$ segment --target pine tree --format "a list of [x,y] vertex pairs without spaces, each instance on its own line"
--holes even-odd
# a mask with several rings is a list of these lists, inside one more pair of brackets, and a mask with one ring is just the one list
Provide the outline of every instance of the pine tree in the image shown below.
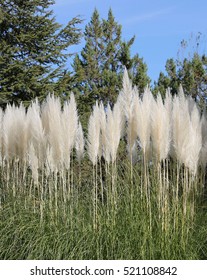
[[[137,56],[131,57],[130,48],[134,42],[134,37],[129,40],[128,42],[122,41],[122,26],[116,22],[111,9],[109,10],[107,19],[100,20],[98,11],[95,9],[90,21],[86,26],[84,36],[85,34],[85,46],[82,51],[81,55],[77,55],[74,60],[73,67],[75,75],[74,91],[80,92],[79,99],[80,100],[79,105],[80,110],[85,113],[95,102],[95,100],[101,101],[106,105],[108,102],[113,104],[122,86],[122,79],[124,67],[126,67],[134,78],[136,82],[140,82],[136,76],[137,72],[142,70],[139,67],[143,61],[137,59]],[[146,67],[143,72],[145,74]]]
[[156,93],[159,91],[164,97],[167,88],[170,88],[173,95],[177,93],[180,83],[180,79],[178,75],[178,69],[175,61],[171,58],[172,59],[168,59],[165,66],[166,73],[165,75],[162,71],[160,74],[157,82],[154,89],[154,93]]
[[132,80],[133,84],[137,86],[139,93],[143,94],[146,87],[147,86],[149,86],[151,81],[148,75],[147,74],[147,65],[143,60],[143,58],[141,58],[137,55],[135,55],[133,60],[132,75]]
[[[189,42],[182,40],[181,43],[181,48],[178,52],[178,56],[177,60],[171,59],[173,58],[167,60],[165,68],[166,68],[166,74],[161,72],[158,81],[155,85],[154,91],[155,93],[159,91],[164,95],[167,87],[171,88],[172,93],[176,94],[178,90],[180,84],[182,84],[185,94],[190,95],[198,104],[202,110],[207,108],[207,56],[199,51],[199,47],[202,33],[199,33],[196,37],[195,42],[192,42],[193,37],[190,38]],[[190,48],[187,53],[187,58],[184,54],[189,46]],[[182,58],[180,55],[181,52]]]
[[77,26],[81,21],[78,17],[74,18],[64,27],[57,23],[53,15],[51,8],[55,1],[51,0],[0,0],[0,100],[1,106],[11,101],[18,103],[21,101],[28,102],[33,98],[45,96],[48,92],[53,90],[57,78],[63,75],[63,66],[68,56],[66,50],[72,44],[78,43],[80,38],[80,31]]
[[207,106],[207,99],[206,101],[207,95],[207,58],[204,54],[202,56],[197,53],[194,53],[192,59],[188,60],[189,59],[184,59],[182,66],[178,71],[178,75],[184,88],[186,92],[187,93],[192,96],[193,99],[199,103],[202,108]]
[[163,95],[165,95],[166,89],[170,88],[172,93],[175,94],[178,92],[179,85],[182,84],[185,94],[190,95],[199,105],[203,109],[207,107],[207,57],[204,55],[200,56],[198,53],[194,53],[193,57],[188,59],[186,58],[182,61],[176,62],[172,59],[167,60],[166,67],[166,74],[161,72],[159,76],[158,81],[154,88],[154,93],[160,92]]
[[74,81],[72,90],[75,94],[78,105],[78,109],[81,116],[81,121],[84,128],[86,128],[91,109],[94,104],[94,100],[98,99],[99,91],[99,82],[101,78],[101,74],[99,70],[99,61],[102,54],[102,37],[103,33],[98,11],[95,9],[90,22],[86,25],[84,34],[85,42],[85,46],[81,52],[81,56],[76,55],[72,64],[74,72]]

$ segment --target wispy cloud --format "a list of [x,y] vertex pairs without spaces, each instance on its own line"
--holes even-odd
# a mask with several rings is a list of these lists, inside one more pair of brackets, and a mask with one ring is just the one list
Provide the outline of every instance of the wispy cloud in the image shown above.
[[132,24],[137,22],[141,22],[154,20],[164,15],[170,14],[174,9],[174,7],[169,7],[167,8],[154,11],[150,11],[146,13],[139,14],[135,16],[124,20],[124,23],[127,24]]

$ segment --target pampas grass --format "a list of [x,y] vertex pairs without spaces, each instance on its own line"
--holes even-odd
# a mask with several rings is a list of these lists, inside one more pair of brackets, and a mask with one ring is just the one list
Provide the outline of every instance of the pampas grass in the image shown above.
[[80,163],[84,156],[84,152],[85,142],[83,132],[82,126],[80,122],[79,121],[76,135],[75,143],[75,147],[78,161]]
[[107,107],[107,119],[106,124],[107,128],[106,133],[107,149],[109,150],[110,156],[112,163],[115,163],[116,159],[117,152],[119,145],[119,144],[121,137],[122,121],[120,105],[117,102],[114,106],[113,110],[112,111],[109,105]]
[[168,112],[163,102],[160,94],[158,94],[156,100],[153,104],[152,116],[151,131],[151,135],[153,150],[155,157],[158,162],[165,160],[168,156],[170,145],[170,140],[171,142],[170,135],[170,121]]
[[88,128],[88,129],[87,148],[89,157],[94,167],[96,165],[99,153],[100,145],[100,129],[99,110],[98,104],[97,102],[93,109],[93,111],[89,119]]
[[29,145],[31,142],[38,160],[38,165],[40,168],[44,168],[44,164],[46,155],[46,150],[47,140],[46,136],[45,131],[43,128],[42,120],[41,117],[40,106],[37,99],[33,102],[32,102],[28,109],[27,113],[28,129],[28,139]]
[[[96,247],[93,251],[93,257],[102,258],[116,257],[123,258],[123,252],[115,255],[121,243],[117,241],[121,233],[131,253],[131,257],[138,256],[131,244],[139,244],[136,251],[140,253],[139,257],[158,258],[157,252],[166,252],[161,256],[166,258],[172,256],[168,251],[179,247],[177,257],[186,255],[182,254],[190,243],[201,204],[205,204],[204,193],[207,146],[207,122],[205,113],[201,114],[194,100],[186,96],[180,86],[178,94],[173,97],[168,89],[163,99],[159,93],[154,97],[148,86],[142,94],[133,86],[125,68],[123,80],[123,88],[119,95],[115,104],[104,107],[103,103],[95,103],[88,122],[88,130],[84,132],[78,115],[75,97],[71,92],[70,99],[61,104],[60,99],[50,94],[41,106],[37,100],[33,101],[26,111],[23,106],[8,105],[4,111],[0,110],[0,152],[1,166],[0,211],[4,212],[7,206],[12,208],[11,212],[17,215],[21,205],[21,212],[31,214],[43,228],[49,220],[52,226],[64,225],[69,230],[71,246],[78,242],[77,231],[82,239],[81,232],[97,240]],[[153,235],[158,232],[156,239]]]
[[93,107],[93,111],[89,119],[88,130],[88,135],[87,144],[88,154],[93,166],[93,227],[95,231],[97,229],[98,217],[98,200],[97,171],[97,162],[100,149],[100,112],[99,107],[97,102],[96,105]]

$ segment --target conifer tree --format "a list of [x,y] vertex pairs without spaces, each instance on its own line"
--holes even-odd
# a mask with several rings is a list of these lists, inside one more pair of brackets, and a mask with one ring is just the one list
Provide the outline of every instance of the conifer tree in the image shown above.
[[171,58],[172,59],[168,59],[165,66],[166,71],[166,75],[162,72],[160,72],[159,76],[158,81],[155,86],[154,92],[156,93],[159,91],[164,97],[167,88],[170,88],[173,95],[177,93],[179,86],[179,79],[177,71],[177,66],[175,61]]
[[[124,67],[130,72],[136,82],[140,82],[137,77],[137,71],[141,71],[141,62],[144,66],[143,60],[139,60],[137,56],[131,57],[130,48],[134,42],[134,37],[129,40],[128,42],[122,41],[122,26],[116,22],[111,9],[109,10],[107,19],[100,19],[98,11],[95,8],[90,21],[86,26],[84,35],[85,39],[85,46],[82,51],[81,55],[77,55],[74,60],[73,66],[75,83],[74,84],[74,91],[80,92],[79,99],[80,99],[79,106],[80,110],[86,112],[94,104],[95,100],[103,101],[105,105],[109,102],[113,104],[122,86],[122,79]],[[147,76],[145,66],[141,72]],[[146,86],[149,79],[146,79]]]
[[86,102],[90,105],[94,104],[93,99],[97,99],[97,97],[100,93],[99,90],[101,77],[101,73],[99,65],[102,59],[103,55],[103,31],[98,11],[95,9],[90,22],[86,25],[84,34],[86,43],[85,46],[81,52],[81,58],[77,54],[74,60],[73,67],[75,72],[76,82],[75,87],[75,91],[80,94],[84,97],[84,103]]
[[151,81],[148,75],[147,74],[147,65],[143,60],[143,58],[142,58],[137,55],[135,55],[133,59],[133,66],[131,71],[132,73],[132,81],[134,85],[136,85],[139,91],[139,93],[143,94],[144,92],[144,90],[147,85],[149,86]]
[[12,101],[18,103],[21,101],[28,102],[35,97],[44,97],[48,92],[53,90],[56,79],[63,75],[63,66],[66,61],[68,55],[66,51],[70,45],[78,43],[80,38],[80,31],[77,26],[81,21],[79,17],[74,18],[64,27],[57,23],[50,7],[56,2],[52,0],[0,0],[0,100],[1,106]]
[[[202,34],[198,33],[196,37],[195,42],[193,39],[193,46],[191,46],[193,37],[190,38],[189,42],[182,40],[181,43],[181,48],[178,52],[178,56],[177,60],[171,59],[173,58],[167,60],[165,68],[166,70],[166,74],[161,72],[157,83],[155,84],[154,91],[156,93],[159,91],[164,95],[167,87],[171,88],[171,93],[176,94],[178,90],[180,84],[182,84],[185,94],[190,95],[199,105],[202,110],[207,108],[207,56],[203,52],[199,51],[199,46],[201,42],[201,38]],[[185,53],[188,47],[187,56]],[[180,57],[179,53],[182,53],[182,57]]]

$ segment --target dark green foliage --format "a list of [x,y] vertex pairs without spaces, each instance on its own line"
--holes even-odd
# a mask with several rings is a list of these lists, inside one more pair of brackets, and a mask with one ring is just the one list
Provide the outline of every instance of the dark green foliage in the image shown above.
[[132,80],[133,84],[137,86],[138,89],[141,94],[143,93],[146,86],[149,85],[150,85],[151,80],[150,79],[147,75],[147,66],[145,62],[144,63],[143,58],[141,58],[137,55],[135,55],[133,61],[134,59],[134,64],[132,68],[133,68],[131,72],[132,72]]
[[[152,207],[152,229],[150,230],[150,221],[145,198],[141,193],[141,178],[140,171],[136,165],[133,172],[133,186],[131,185],[130,166],[126,161],[118,167],[117,188],[117,207],[115,211],[112,205],[106,203],[106,197],[104,201],[99,197],[98,205],[98,226],[96,230],[93,229],[92,190],[93,188],[92,175],[90,168],[87,175],[82,180],[81,185],[74,185],[73,199],[65,205],[60,198],[57,214],[55,211],[55,206],[51,207],[47,198],[44,202],[44,214],[42,219],[40,218],[39,203],[37,198],[35,202],[33,195],[30,199],[27,194],[19,193],[15,199],[12,194],[8,195],[1,205],[0,212],[0,259],[41,259],[49,259],[53,260],[58,259],[70,259],[79,260],[98,259],[115,260],[122,259],[124,260],[129,259],[133,260],[138,259],[176,259],[180,260],[201,259],[205,260],[207,256],[206,235],[206,224],[207,220],[206,207],[206,202],[199,206],[196,212],[194,223],[192,224],[186,219],[182,220],[182,210],[180,208],[178,232],[173,231],[174,219],[173,211],[171,208],[169,226],[166,232],[162,230],[162,225],[158,213],[157,193],[156,193],[157,182],[153,173],[151,175],[152,183],[151,188],[156,192],[151,197]],[[187,230],[183,238],[182,229],[183,225]],[[34,203],[36,203],[36,211],[34,212]],[[73,175],[79,176],[78,172]],[[26,191],[29,192],[29,185]],[[175,187],[170,184],[170,188]],[[182,205],[182,197],[180,202]]]
[[[201,33],[196,38],[196,42],[192,43],[197,46],[195,47],[191,48],[187,59],[185,56],[176,60],[172,59],[172,58],[167,60],[165,68],[166,68],[166,75],[162,71],[159,76],[158,81],[155,85],[154,92],[160,91],[162,95],[164,95],[167,87],[170,87],[173,94],[177,92],[180,84],[182,84],[185,93],[193,98],[199,105],[202,110],[206,108],[207,102],[206,103],[207,93],[207,59],[206,55],[201,53],[198,49],[200,43],[200,39]],[[185,51],[188,46],[188,41],[187,43],[184,39],[181,43],[181,48],[182,52]]]
[[191,95],[195,100],[199,102],[200,105],[204,105],[205,102],[206,104],[207,90],[207,58],[205,55],[201,56],[197,53],[194,53],[194,54],[191,60],[184,59],[183,64],[183,65],[178,74],[187,93]]
[[73,91],[79,96],[79,109],[81,114],[90,111],[91,107],[94,103],[95,100],[101,101],[106,105],[108,102],[113,104],[122,86],[122,79],[124,67],[125,67],[129,70],[131,77],[141,91],[150,81],[146,74],[147,70],[146,64],[136,55],[131,58],[130,49],[134,41],[135,37],[132,38],[127,42],[122,41],[121,35],[121,25],[116,22],[111,9],[108,11],[108,18],[100,20],[99,14],[97,10],[94,11],[90,21],[86,26],[84,36],[85,34],[85,46],[82,51],[81,55],[77,55],[74,60],[73,65],[75,82]]
[[0,101],[1,105],[13,101],[17,103],[21,101],[28,102],[35,97],[43,97],[54,89],[55,79],[61,76],[63,72],[62,68],[68,56],[65,52],[70,45],[79,43],[80,31],[77,26],[81,21],[78,17],[74,18],[63,28],[56,21],[50,7],[56,1],[50,0],[0,0]]
[[165,66],[167,74],[166,76],[163,72],[160,73],[157,84],[156,85],[154,91],[157,92],[159,91],[162,95],[164,95],[167,88],[170,88],[173,95],[177,93],[179,86],[180,83],[177,71],[177,69],[175,61],[172,59],[168,59]]

